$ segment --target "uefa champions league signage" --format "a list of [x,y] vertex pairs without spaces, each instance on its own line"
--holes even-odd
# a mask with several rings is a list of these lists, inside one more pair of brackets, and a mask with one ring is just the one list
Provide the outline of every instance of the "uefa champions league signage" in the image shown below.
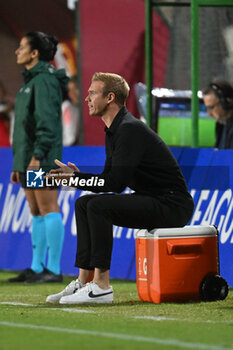
[[[218,151],[211,149],[193,149],[173,148],[172,152],[178,161],[186,178],[188,186],[195,203],[195,210],[189,225],[217,225],[219,232],[220,267],[221,276],[225,278],[230,286],[233,286],[233,267],[231,263],[233,252],[233,169],[232,160],[233,150]],[[20,270],[29,266],[31,259],[31,246],[30,239],[31,215],[22,188],[18,185],[14,185],[9,182],[12,164],[11,149],[0,149],[2,159],[8,159],[7,164],[2,165],[0,176],[0,269]],[[62,273],[67,274],[77,274],[77,269],[73,267],[76,249],[76,228],[74,208],[76,199],[80,196],[87,194],[87,191],[73,190],[66,190],[59,191],[59,204],[66,232],[62,258]],[[113,226],[113,232],[114,240],[112,264],[110,274],[113,278],[136,279],[135,259],[135,244],[134,237],[136,230]],[[105,159],[104,147],[66,147],[64,151],[64,163],[70,160],[78,164],[84,164],[91,167],[93,163],[100,164],[96,173],[99,173]],[[41,177],[40,173],[35,181]],[[33,174],[34,181],[37,175]],[[95,173],[93,167],[91,172]]]

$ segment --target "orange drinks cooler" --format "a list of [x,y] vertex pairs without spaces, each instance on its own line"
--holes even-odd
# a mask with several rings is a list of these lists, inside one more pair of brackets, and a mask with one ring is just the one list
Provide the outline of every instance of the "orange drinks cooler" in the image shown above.
[[177,228],[155,229],[149,232],[146,230],[139,230],[136,234],[136,262],[137,284],[138,294],[141,300],[157,303],[164,302],[180,302],[194,300],[200,300],[200,286],[203,279],[209,274],[219,275],[218,236],[218,232],[215,226],[187,226],[182,228]]

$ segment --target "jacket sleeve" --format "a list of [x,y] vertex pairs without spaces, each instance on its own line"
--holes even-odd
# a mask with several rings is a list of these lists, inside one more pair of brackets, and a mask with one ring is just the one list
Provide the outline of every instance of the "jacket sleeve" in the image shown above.
[[40,79],[35,85],[34,90],[34,107],[35,129],[35,135],[34,150],[33,154],[36,158],[41,159],[45,157],[49,150],[51,146],[54,142],[58,128],[57,127],[61,121],[61,91],[59,83],[55,77],[48,74],[41,74]]
[[140,129],[132,125],[124,125],[119,131],[115,144],[111,159],[106,158],[105,169],[101,175],[82,173],[82,172],[74,174],[80,179],[85,179],[85,183],[91,182],[90,179],[95,176],[95,186],[79,185],[77,187],[84,190],[88,190],[94,192],[112,192],[121,193],[130,184],[135,172],[138,167],[143,156],[144,148],[143,135]]

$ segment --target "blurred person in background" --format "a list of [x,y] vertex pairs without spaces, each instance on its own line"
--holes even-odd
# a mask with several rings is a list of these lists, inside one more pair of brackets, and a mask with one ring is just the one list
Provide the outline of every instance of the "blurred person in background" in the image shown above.
[[0,146],[10,146],[10,128],[13,117],[13,104],[7,97],[5,88],[2,82],[0,80]]
[[232,85],[224,81],[212,82],[208,87],[203,90],[203,98],[204,102],[208,115],[212,117],[216,122],[216,138],[215,147],[219,149],[233,149],[233,89]]
[[66,146],[78,145],[79,122],[79,118],[78,101],[79,97],[78,84],[77,75],[71,77],[68,83],[67,89],[67,93],[68,99],[63,102],[62,105],[62,110],[63,132],[63,145]]
[[[23,72],[24,84],[20,89],[15,99],[15,119],[13,137],[13,171],[11,175],[11,181],[15,184],[20,182],[25,192],[32,216],[32,231],[31,235],[32,249],[32,258],[31,267],[23,271],[16,277],[9,280],[11,282],[62,282],[62,277],[60,269],[60,262],[64,237],[64,226],[57,201],[58,193],[58,188],[27,188],[26,175],[27,170],[42,170],[47,173],[53,166],[53,159],[62,156],[62,125],[61,108],[63,92],[66,88],[68,80],[64,70],[56,70],[49,62],[53,59],[57,49],[58,40],[54,37],[40,32],[29,32],[21,39],[19,47],[16,51],[17,63],[25,67]],[[46,269],[45,262],[48,250],[48,262]]]

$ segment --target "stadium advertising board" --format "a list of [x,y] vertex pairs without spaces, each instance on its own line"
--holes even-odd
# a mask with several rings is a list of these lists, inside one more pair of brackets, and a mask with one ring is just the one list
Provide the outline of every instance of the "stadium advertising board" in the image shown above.
[[[231,263],[233,252],[233,179],[232,173],[233,169],[232,161],[233,151],[229,150],[218,151],[213,149],[172,148],[171,150],[178,161],[186,178],[189,189],[195,201],[195,209],[190,225],[206,225],[213,224],[218,226],[219,232],[220,270],[221,275],[226,279],[229,285],[233,287],[233,267]],[[24,193],[20,186],[11,184],[9,180],[12,166],[12,151],[8,148],[1,148],[0,153],[1,160],[0,167],[0,269],[20,270],[30,266],[31,258],[30,228],[31,224],[31,217]],[[76,228],[74,212],[75,200],[88,192],[66,188],[59,191],[59,203],[66,231],[61,266],[63,274],[77,274],[77,270],[74,266],[76,247]],[[135,259],[135,244],[134,240],[135,230],[114,226],[113,231],[114,239],[113,256],[110,274],[112,278],[136,279]],[[99,173],[103,167],[105,156],[104,146],[91,147],[69,147],[64,148],[63,162],[71,161],[77,164],[82,170],[95,173]]]

